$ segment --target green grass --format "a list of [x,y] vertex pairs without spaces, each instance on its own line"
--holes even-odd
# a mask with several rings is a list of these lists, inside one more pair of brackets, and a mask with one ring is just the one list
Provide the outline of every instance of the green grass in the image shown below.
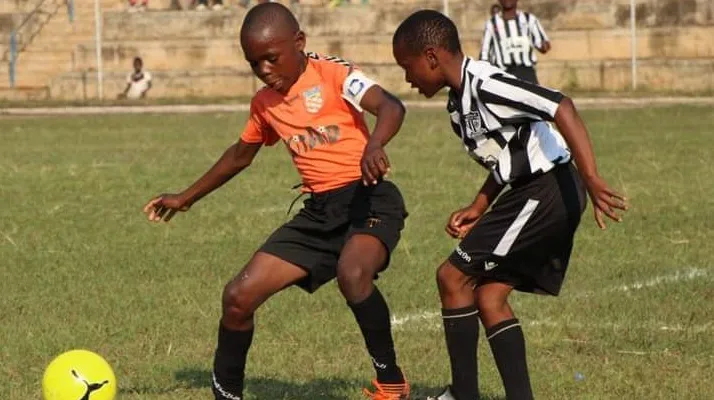
[[[264,149],[248,171],[168,224],[150,225],[140,211],[145,201],[158,192],[180,190],[203,172],[239,134],[245,114],[209,114],[6,119],[0,119],[0,357],[0,399],[39,399],[42,370],[55,355],[72,348],[88,348],[101,354],[111,363],[119,379],[120,399],[207,399],[222,288],[274,228],[286,220],[285,212],[295,193],[288,188],[299,180],[283,147]],[[537,399],[714,399],[714,390],[707,379],[714,376],[713,245],[714,185],[712,181],[714,111],[709,108],[676,108],[588,111],[583,114],[591,130],[602,174],[632,200],[623,224],[611,224],[605,233],[596,229],[589,207],[580,230],[564,292],[558,299],[515,294],[512,304],[525,326],[530,370]],[[440,324],[434,270],[456,245],[442,232],[448,213],[471,200],[485,175],[463,152],[441,112],[411,111],[404,129],[387,150],[393,162],[393,179],[401,186],[411,215],[390,269],[377,281],[399,323],[394,326],[398,355],[418,395],[430,394],[448,382],[449,371]],[[310,297],[294,287],[272,298],[257,314],[257,334],[248,360],[247,399],[361,399],[360,389],[373,375],[354,319],[332,282]],[[480,386],[487,399],[503,399],[501,383],[482,333]]]

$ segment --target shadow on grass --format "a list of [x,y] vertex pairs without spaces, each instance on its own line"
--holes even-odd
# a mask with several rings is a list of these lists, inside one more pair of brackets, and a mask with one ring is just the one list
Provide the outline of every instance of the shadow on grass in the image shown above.
[[[261,400],[265,399],[278,400],[312,400],[316,399],[335,400],[346,400],[356,397],[352,394],[347,397],[348,393],[359,393],[367,382],[337,378],[330,378],[318,379],[305,383],[290,382],[273,378],[258,377],[260,378],[247,378],[245,394],[250,398]],[[163,388],[153,387],[133,387],[120,389],[120,393],[145,395],[150,394],[167,394],[184,389],[209,389],[211,385],[211,370],[199,368],[186,368],[174,372],[175,384]],[[429,395],[433,396],[441,393],[444,387],[425,386],[412,381],[412,400],[424,400]],[[481,400],[507,400],[502,396],[487,394],[481,396]]]

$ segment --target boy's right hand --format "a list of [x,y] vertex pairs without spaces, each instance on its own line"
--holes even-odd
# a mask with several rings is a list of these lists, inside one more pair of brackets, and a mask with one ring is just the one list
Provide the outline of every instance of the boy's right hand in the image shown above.
[[458,239],[462,239],[473,227],[483,214],[472,205],[452,213],[445,229],[447,233],[453,238]]
[[149,220],[153,222],[158,222],[162,220],[165,222],[169,222],[178,211],[185,212],[191,207],[187,200],[181,194],[162,194],[149,201],[143,208],[144,213],[147,214]]

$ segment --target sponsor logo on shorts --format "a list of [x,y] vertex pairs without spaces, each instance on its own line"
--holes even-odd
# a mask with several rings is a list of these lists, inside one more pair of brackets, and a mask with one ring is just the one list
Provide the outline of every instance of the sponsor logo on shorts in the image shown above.
[[473,262],[472,261],[472,258],[464,251],[459,247],[461,246],[457,246],[455,249],[456,253],[464,260],[469,263]]
[[373,228],[380,223],[381,223],[381,220],[382,219],[370,217],[372,218],[367,218],[366,222],[368,227],[371,228]]
[[491,261],[485,261],[484,266],[485,271],[489,271],[497,267],[499,265],[495,262]]

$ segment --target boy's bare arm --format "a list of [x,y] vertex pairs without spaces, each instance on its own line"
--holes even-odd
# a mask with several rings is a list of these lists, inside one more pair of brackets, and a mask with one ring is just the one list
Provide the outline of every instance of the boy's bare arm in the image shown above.
[[150,221],[169,221],[177,211],[187,211],[191,205],[221,186],[250,165],[255,156],[263,144],[251,144],[241,141],[229,147],[214,165],[200,178],[183,192],[175,194],[163,194],[152,199],[145,205],[144,210]]
[[361,100],[360,105],[363,109],[376,116],[375,126],[364,152],[361,164],[364,184],[376,184],[378,179],[388,173],[390,168],[389,161],[383,148],[398,132],[404,120],[406,110],[402,102],[390,93],[376,85],[368,89]]
[[609,187],[603,178],[599,176],[591,143],[586,127],[576,110],[572,101],[569,97],[564,97],[557,109],[555,116],[555,123],[570,148],[579,172],[583,179],[593,204],[596,222],[601,229],[606,229],[602,214],[606,215],[613,220],[619,222],[622,218],[616,213],[616,209],[627,210],[626,198]]

